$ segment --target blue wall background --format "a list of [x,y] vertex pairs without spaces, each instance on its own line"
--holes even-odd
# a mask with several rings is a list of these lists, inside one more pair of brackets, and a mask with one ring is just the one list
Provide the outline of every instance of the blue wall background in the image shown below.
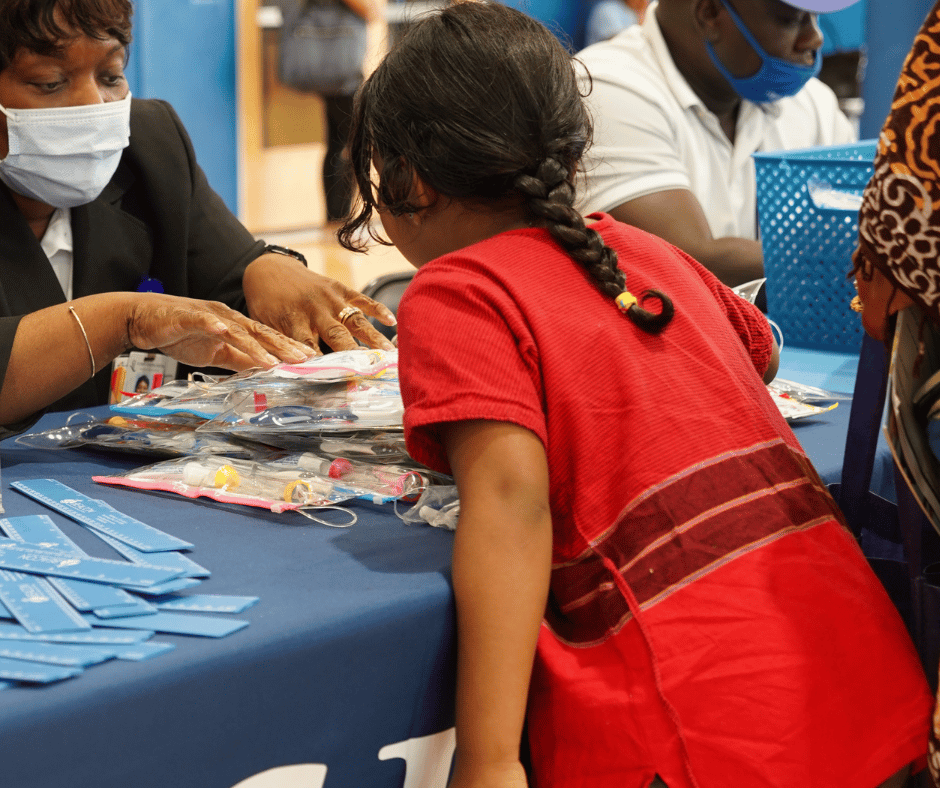
[[[193,140],[198,159],[211,184],[234,212],[237,207],[237,138],[235,28],[235,0],[135,0],[134,38],[127,73],[134,96],[165,98],[176,108]],[[822,16],[820,23],[827,40],[824,52],[864,47],[868,58],[862,87],[865,109],[860,122],[862,139],[877,136],[889,110],[898,74],[916,33],[933,4],[933,0],[862,0],[843,11]],[[501,0],[542,21],[574,48],[579,48],[583,37],[582,22],[595,0]]]
[[192,139],[198,160],[210,183],[234,213],[237,208],[237,122],[236,99],[235,18],[234,0],[135,0],[134,35],[127,72],[132,93],[138,97],[167,99],[177,111]]
[[889,111],[897,80],[905,58],[911,47],[914,37],[934,4],[933,0],[867,0],[866,29],[866,42],[868,62],[862,89],[862,96],[865,101],[865,110],[861,118],[860,133],[861,138],[873,138],[878,136]]

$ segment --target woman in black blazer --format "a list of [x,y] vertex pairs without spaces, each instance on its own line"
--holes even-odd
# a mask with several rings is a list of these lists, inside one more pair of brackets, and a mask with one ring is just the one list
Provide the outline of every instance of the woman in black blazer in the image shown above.
[[190,139],[173,109],[163,101],[131,99],[123,71],[131,30],[129,0],[63,3],[58,0],[0,0],[0,159],[0,424],[15,429],[44,408],[71,408],[106,402],[110,362],[128,348],[158,349],[188,364],[236,369],[307,357],[322,340],[336,350],[355,348],[357,339],[376,347],[392,346],[368,323],[367,314],[391,325],[395,318],[384,307],[336,281],[312,272],[288,250],[266,246],[244,228],[210,187],[195,158]]

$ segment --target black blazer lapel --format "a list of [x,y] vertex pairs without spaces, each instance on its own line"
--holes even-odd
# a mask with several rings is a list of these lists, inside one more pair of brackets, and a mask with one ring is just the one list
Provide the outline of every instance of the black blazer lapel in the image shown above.
[[64,294],[56,276],[37,239],[23,216],[19,211],[6,187],[0,184],[0,314],[7,316],[26,314],[65,301]]
[[122,163],[112,180],[101,195],[92,203],[72,209],[72,222],[74,253],[73,293],[75,297],[109,291],[135,291],[150,269],[153,255],[153,241],[146,225],[134,216],[122,209],[122,201],[133,182],[132,171]]

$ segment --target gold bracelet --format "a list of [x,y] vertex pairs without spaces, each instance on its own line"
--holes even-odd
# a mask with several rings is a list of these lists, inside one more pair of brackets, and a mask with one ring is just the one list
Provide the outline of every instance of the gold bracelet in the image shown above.
[[97,372],[94,355],[86,332],[81,320],[72,306],[68,306],[68,310],[75,319],[80,329],[84,339],[88,353],[91,365],[91,377],[94,378]]

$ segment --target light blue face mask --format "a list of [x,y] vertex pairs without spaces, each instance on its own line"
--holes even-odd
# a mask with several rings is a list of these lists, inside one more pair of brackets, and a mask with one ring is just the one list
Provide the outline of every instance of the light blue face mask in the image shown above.
[[794,95],[799,92],[808,81],[819,74],[823,62],[820,50],[815,51],[815,63],[811,66],[800,65],[769,55],[747,28],[735,10],[725,0],[721,0],[738,28],[761,59],[762,65],[756,73],[749,77],[741,78],[733,76],[720,61],[710,43],[706,41],[707,50],[712,60],[720,72],[741,98],[757,103],[766,103]]
[[10,109],[0,105],[0,110],[6,117],[8,155],[0,161],[0,180],[16,193],[57,208],[70,208],[86,204],[97,198],[115,173],[123,152],[129,141],[131,97],[129,93],[123,100],[90,105],[24,109]]

